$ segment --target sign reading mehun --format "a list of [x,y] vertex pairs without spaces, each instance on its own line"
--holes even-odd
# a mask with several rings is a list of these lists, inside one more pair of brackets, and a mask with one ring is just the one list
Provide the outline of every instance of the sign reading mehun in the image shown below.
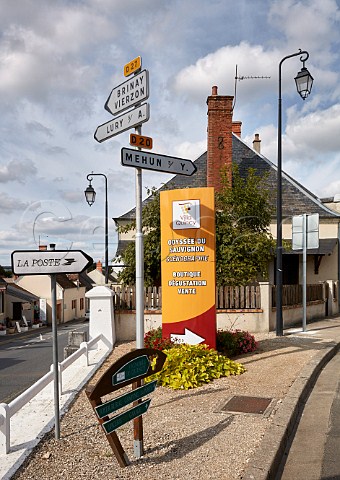
[[160,194],[161,209],[162,307],[162,324],[163,336],[179,342],[192,344],[203,343],[216,348],[216,317],[215,294],[215,222],[214,189],[210,187],[165,191]]

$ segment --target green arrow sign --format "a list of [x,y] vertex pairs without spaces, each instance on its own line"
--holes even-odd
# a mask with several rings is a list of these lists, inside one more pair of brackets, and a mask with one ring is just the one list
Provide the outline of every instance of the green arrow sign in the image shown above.
[[95,408],[97,414],[100,419],[133,402],[153,392],[156,388],[157,380],[146,384],[132,391],[122,395],[114,399],[96,407]]
[[112,386],[138,377],[143,375],[147,373],[150,363],[149,359],[147,355],[142,355],[135,358],[124,365],[112,376]]
[[151,400],[152,399],[148,399],[143,402],[119,415],[117,415],[108,421],[103,423],[102,425],[106,433],[109,434],[121,426],[130,421],[140,416],[148,410]]

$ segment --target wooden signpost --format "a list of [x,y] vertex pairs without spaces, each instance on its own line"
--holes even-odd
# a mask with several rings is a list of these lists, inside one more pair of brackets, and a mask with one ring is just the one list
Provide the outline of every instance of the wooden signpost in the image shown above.
[[[129,461],[116,432],[116,429],[128,422],[134,419],[134,440],[138,432],[138,442],[143,443],[142,415],[147,411],[151,401],[152,400],[148,398],[144,400],[141,399],[154,391],[156,387],[156,381],[143,384],[143,379],[161,370],[165,361],[166,355],[162,351],[150,348],[142,348],[130,352],[111,365],[94,386],[86,389],[86,393],[99,421],[102,426],[111,447],[118,461],[120,466],[124,467],[128,465]],[[123,394],[105,403],[102,402],[101,398],[132,383],[132,391]],[[120,413],[115,412],[133,402],[132,407]],[[151,360],[156,358],[156,364],[151,366]],[[140,421],[140,425],[136,425],[136,421]]]

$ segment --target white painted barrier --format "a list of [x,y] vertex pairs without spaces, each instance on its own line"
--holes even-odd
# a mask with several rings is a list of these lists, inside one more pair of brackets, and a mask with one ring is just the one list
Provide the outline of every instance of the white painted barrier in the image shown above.
[[[9,404],[3,403],[0,404],[0,454],[8,454],[10,451],[10,423],[11,417],[17,413],[21,409],[48,385],[53,382],[54,378],[53,371],[53,365],[51,365],[49,373],[47,373],[30,387],[11,402]],[[59,376],[59,387],[60,395],[63,395],[62,382],[62,372],[71,365],[79,358],[83,355],[84,357],[84,365],[89,367],[89,350],[100,342],[104,344],[107,351],[107,349],[102,334],[100,334],[88,342],[82,342],[79,349],[63,361],[58,364]]]

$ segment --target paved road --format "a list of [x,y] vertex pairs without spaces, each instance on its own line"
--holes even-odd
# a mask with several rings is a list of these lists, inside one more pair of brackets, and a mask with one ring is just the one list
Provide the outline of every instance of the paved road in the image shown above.
[[327,365],[321,373],[305,406],[285,463],[278,475],[276,480],[340,480],[340,474],[340,358],[340,352]]
[[[15,398],[51,369],[50,367],[53,362],[53,356],[52,333],[50,327],[45,327],[38,330],[33,330],[28,333],[10,336],[0,337],[0,402],[8,403]],[[62,325],[58,325],[58,357],[61,362],[64,358],[64,348],[68,342],[68,331],[88,331],[88,322],[78,322]]]

